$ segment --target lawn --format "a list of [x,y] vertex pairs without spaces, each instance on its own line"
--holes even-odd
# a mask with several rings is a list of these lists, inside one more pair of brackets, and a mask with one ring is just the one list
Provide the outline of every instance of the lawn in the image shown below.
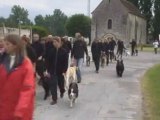
[[144,114],[145,112],[144,116],[144,120],[160,120],[160,64],[158,65],[156,65],[147,71],[144,76],[142,80],[142,88],[144,99]]

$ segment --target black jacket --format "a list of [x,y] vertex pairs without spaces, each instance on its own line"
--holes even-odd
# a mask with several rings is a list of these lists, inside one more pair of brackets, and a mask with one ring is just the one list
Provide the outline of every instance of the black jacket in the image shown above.
[[67,51],[68,55],[72,49],[71,42],[70,41],[66,41],[62,44],[64,45],[62,47]]
[[29,59],[30,59],[32,63],[35,63],[37,59],[37,57],[35,51],[30,44],[27,44],[26,47],[27,55]]
[[68,55],[65,49],[62,48],[62,47],[57,50],[57,49],[53,47],[53,48],[50,49],[49,55],[49,59],[48,63],[47,70],[51,75],[55,75],[53,74],[59,75],[66,72],[67,70],[68,63],[68,59],[67,57]]
[[110,46],[110,50],[113,51],[114,51],[115,45],[116,47],[116,42],[113,40],[109,42]]
[[84,51],[88,57],[88,52],[86,43],[84,41],[80,40],[76,40],[74,43],[73,48],[71,53],[71,57],[74,57],[75,59],[84,58]]
[[91,46],[91,50],[93,59],[98,58],[100,57],[101,53],[101,44],[98,42],[93,42]]
[[35,41],[32,45],[32,47],[35,51],[37,58],[39,58],[39,57],[44,55],[44,48],[43,44],[41,44],[38,40],[36,43]]

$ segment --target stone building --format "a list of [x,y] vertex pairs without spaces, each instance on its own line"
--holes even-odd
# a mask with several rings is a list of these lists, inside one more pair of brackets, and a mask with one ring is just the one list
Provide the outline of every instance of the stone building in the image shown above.
[[127,46],[131,40],[134,39],[138,42],[136,43],[145,43],[146,41],[146,20],[145,18],[137,8],[131,3],[126,0],[102,0],[102,1],[98,6],[92,13],[92,17],[91,34],[91,39],[94,40],[94,38],[103,38],[107,39],[109,37],[113,37],[115,40],[120,39],[124,41]]

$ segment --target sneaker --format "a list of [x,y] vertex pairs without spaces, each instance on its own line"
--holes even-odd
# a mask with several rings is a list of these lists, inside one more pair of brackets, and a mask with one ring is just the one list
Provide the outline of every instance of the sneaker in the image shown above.
[[57,102],[58,101],[53,101],[49,104],[51,105],[55,105]]
[[60,97],[63,98],[64,94],[65,93],[60,93]]

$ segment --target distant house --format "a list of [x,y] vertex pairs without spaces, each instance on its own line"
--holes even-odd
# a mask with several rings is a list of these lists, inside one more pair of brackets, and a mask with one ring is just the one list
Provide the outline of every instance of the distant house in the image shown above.
[[115,40],[120,39],[126,42],[125,43],[125,44],[129,44],[129,42],[133,39],[134,39],[138,42],[136,43],[146,43],[146,20],[144,16],[141,13],[138,8],[137,8],[131,3],[126,0],[102,0],[102,1],[98,6],[92,13],[92,17],[91,34],[91,39],[94,40],[94,38],[102,38],[106,39],[109,37],[113,37]]

